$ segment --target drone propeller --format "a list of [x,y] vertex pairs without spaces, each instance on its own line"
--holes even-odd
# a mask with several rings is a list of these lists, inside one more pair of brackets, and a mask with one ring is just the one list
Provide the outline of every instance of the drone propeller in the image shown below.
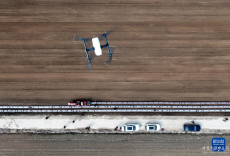
[[114,30],[110,30],[105,34],[109,35],[114,34]]
[[115,46],[111,45],[109,47],[111,55],[112,53],[113,55],[115,48]]
[[88,63],[86,67],[86,70],[92,70],[91,63]]
[[82,38],[79,36],[75,34],[74,33],[73,41],[79,41],[83,39],[84,38]]
[[112,61],[112,56],[114,52],[115,48],[115,46],[109,46],[110,52],[111,55],[109,56],[108,60],[104,62],[107,66],[110,66]]
[[109,30],[109,31],[98,36],[99,39],[103,39],[104,38],[104,34],[109,35],[115,34],[114,33],[114,31],[113,30]]
[[92,59],[96,56],[95,53],[96,52],[91,51],[89,57],[92,62]]
[[94,52],[90,52],[89,56],[90,62],[88,62],[86,69],[87,70],[92,70],[91,63],[91,62],[95,56],[96,56]]
[[88,46],[92,47],[92,40],[93,39],[89,38],[84,39],[86,38],[81,38],[81,37],[75,34],[73,38],[73,41],[80,41],[85,40],[86,41]]
[[87,46],[91,48],[88,49],[92,48],[93,44],[92,43],[92,38],[86,38],[85,41],[87,42]]
[[108,57],[110,58],[108,60],[104,62],[107,66],[110,66],[112,61],[112,57]]

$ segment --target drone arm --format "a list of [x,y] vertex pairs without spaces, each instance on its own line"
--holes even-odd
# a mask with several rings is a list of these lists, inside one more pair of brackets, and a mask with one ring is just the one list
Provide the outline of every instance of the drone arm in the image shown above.
[[91,63],[91,61],[89,57],[88,51],[89,51],[87,48],[85,41],[85,39],[83,39],[83,41],[85,48],[86,56],[87,54],[88,63]]
[[82,39],[85,49],[85,51],[88,51],[87,48],[85,41],[85,39]]
[[88,49],[88,51],[94,51],[95,50],[94,46],[93,48]]
[[89,63],[91,63],[91,61],[89,57],[88,51],[85,51],[87,56],[88,62]]
[[102,45],[101,48],[107,47],[107,43],[106,45]]
[[[107,37],[106,36],[108,35],[106,33],[104,34],[105,42],[106,42],[106,45],[103,46],[103,47],[107,47],[109,56],[111,59],[112,55],[109,48],[109,44],[108,44]],[[102,46],[101,47],[102,47]]]

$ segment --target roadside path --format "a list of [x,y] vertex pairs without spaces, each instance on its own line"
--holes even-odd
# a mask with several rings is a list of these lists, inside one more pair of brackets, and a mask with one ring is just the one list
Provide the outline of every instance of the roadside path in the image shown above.
[[105,130],[111,130],[111,132],[120,132],[113,129],[117,126],[119,127],[125,124],[132,123],[137,123],[141,125],[139,132],[145,132],[145,123],[159,123],[164,130],[165,131],[158,131],[161,133],[173,132],[175,133],[179,132],[183,132],[183,125],[186,123],[190,123],[194,120],[198,124],[201,126],[201,133],[207,133],[216,132],[222,131],[226,133],[230,130],[230,121],[223,121],[224,117],[213,117],[207,116],[203,117],[199,116],[126,116],[128,117],[120,116],[112,116],[106,115],[102,116],[88,115],[83,116],[67,115],[51,115],[48,119],[44,119],[48,116],[42,115],[19,115],[11,116],[5,115],[0,117],[0,129],[4,130],[5,129],[23,129],[46,130],[81,130],[87,128],[85,127],[90,127],[91,130],[98,130],[102,132]]

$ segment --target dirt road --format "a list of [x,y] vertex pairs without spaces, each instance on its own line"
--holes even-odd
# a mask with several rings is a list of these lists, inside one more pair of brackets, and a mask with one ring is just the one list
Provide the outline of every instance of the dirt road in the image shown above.
[[[229,91],[230,71],[230,39],[230,4],[228,0],[196,0],[192,1],[186,0],[173,1],[169,0],[160,1],[156,0],[135,0],[131,1],[123,0],[117,1],[111,0],[107,1],[101,0],[88,1],[72,0],[61,1],[57,0],[12,1],[2,0],[0,7],[0,105],[64,105],[71,100],[81,98],[90,98],[94,101],[213,101],[230,101]],[[116,46],[112,64],[110,67],[104,65],[104,61],[107,60],[107,51],[103,49],[103,56],[95,58],[92,63],[93,71],[85,71],[87,61],[83,43],[71,41],[74,34],[84,37],[92,37],[111,29],[115,30],[115,34],[108,37],[109,44]]]

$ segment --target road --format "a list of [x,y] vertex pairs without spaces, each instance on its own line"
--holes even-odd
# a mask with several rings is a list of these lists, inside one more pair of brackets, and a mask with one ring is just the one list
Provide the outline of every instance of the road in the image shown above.
[[[230,87],[230,62],[229,44],[230,32],[230,4],[228,0],[196,0],[192,1],[186,0],[173,1],[169,0],[160,1],[156,0],[122,0],[118,1],[110,0],[96,0],[92,1],[70,0],[63,1],[55,0],[33,0],[13,1],[1,0],[0,13],[0,105],[63,105],[74,99],[90,98],[94,101],[210,101],[230,101],[229,91]],[[92,37],[111,29],[115,30],[115,34],[108,37],[109,44],[116,46],[112,66],[105,66],[104,62],[107,58],[106,50],[102,52],[103,56],[95,58],[92,63],[93,71],[85,71],[87,61],[83,43],[72,41],[74,33],[84,37]]]
[[[0,129],[8,131],[8,129],[17,130],[30,130],[34,132],[39,131],[52,131],[55,133],[65,133],[69,131],[77,133],[89,133],[85,129],[86,127],[90,127],[90,132],[101,133],[121,133],[121,131],[114,131],[115,127],[121,128],[120,127],[126,124],[140,124],[140,130],[136,133],[148,133],[145,129],[145,124],[152,124],[156,123],[160,124],[164,131],[151,131],[154,133],[184,133],[183,126],[185,124],[192,124],[191,121],[193,121],[201,126],[201,130],[199,133],[209,134],[210,133],[220,133],[224,134],[229,133],[230,125],[230,121],[223,121],[224,117],[217,116],[213,117],[193,116],[129,116],[95,115],[42,115],[13,115],[15,116],[7,115],[2,115],[0,118]],[[45,118],[48,116],[48,119]]]
[[[228,135],[223,136],[215,135],[198,135],[182,134],[178,135],[158,134],[149,134],[127,135],[122,135],[118,134],[114,135],[98,134],[87,134],[83,135],[79,134],[59,134],[55,135],[51,134],[45,135],[47,134],[0,134],[0,138],[1,142],[0,147],[0,156],[24,155],[29,156],[44,155],[61,155],[59,156],[68,155],[87,156],[91,155],[96,156],[131,156],[140,156],[138,155],[147,156],[167,156],[172,155],[185,156],[201,156],[212,155],[219,156],[217,155],[225,156],[229,155],[229,144],[230,136]],[[214,153],[210,151],[211,145],[211,141],[213,137],[224,137],[226,140],[226,148],[228,148],[224,153]]]

